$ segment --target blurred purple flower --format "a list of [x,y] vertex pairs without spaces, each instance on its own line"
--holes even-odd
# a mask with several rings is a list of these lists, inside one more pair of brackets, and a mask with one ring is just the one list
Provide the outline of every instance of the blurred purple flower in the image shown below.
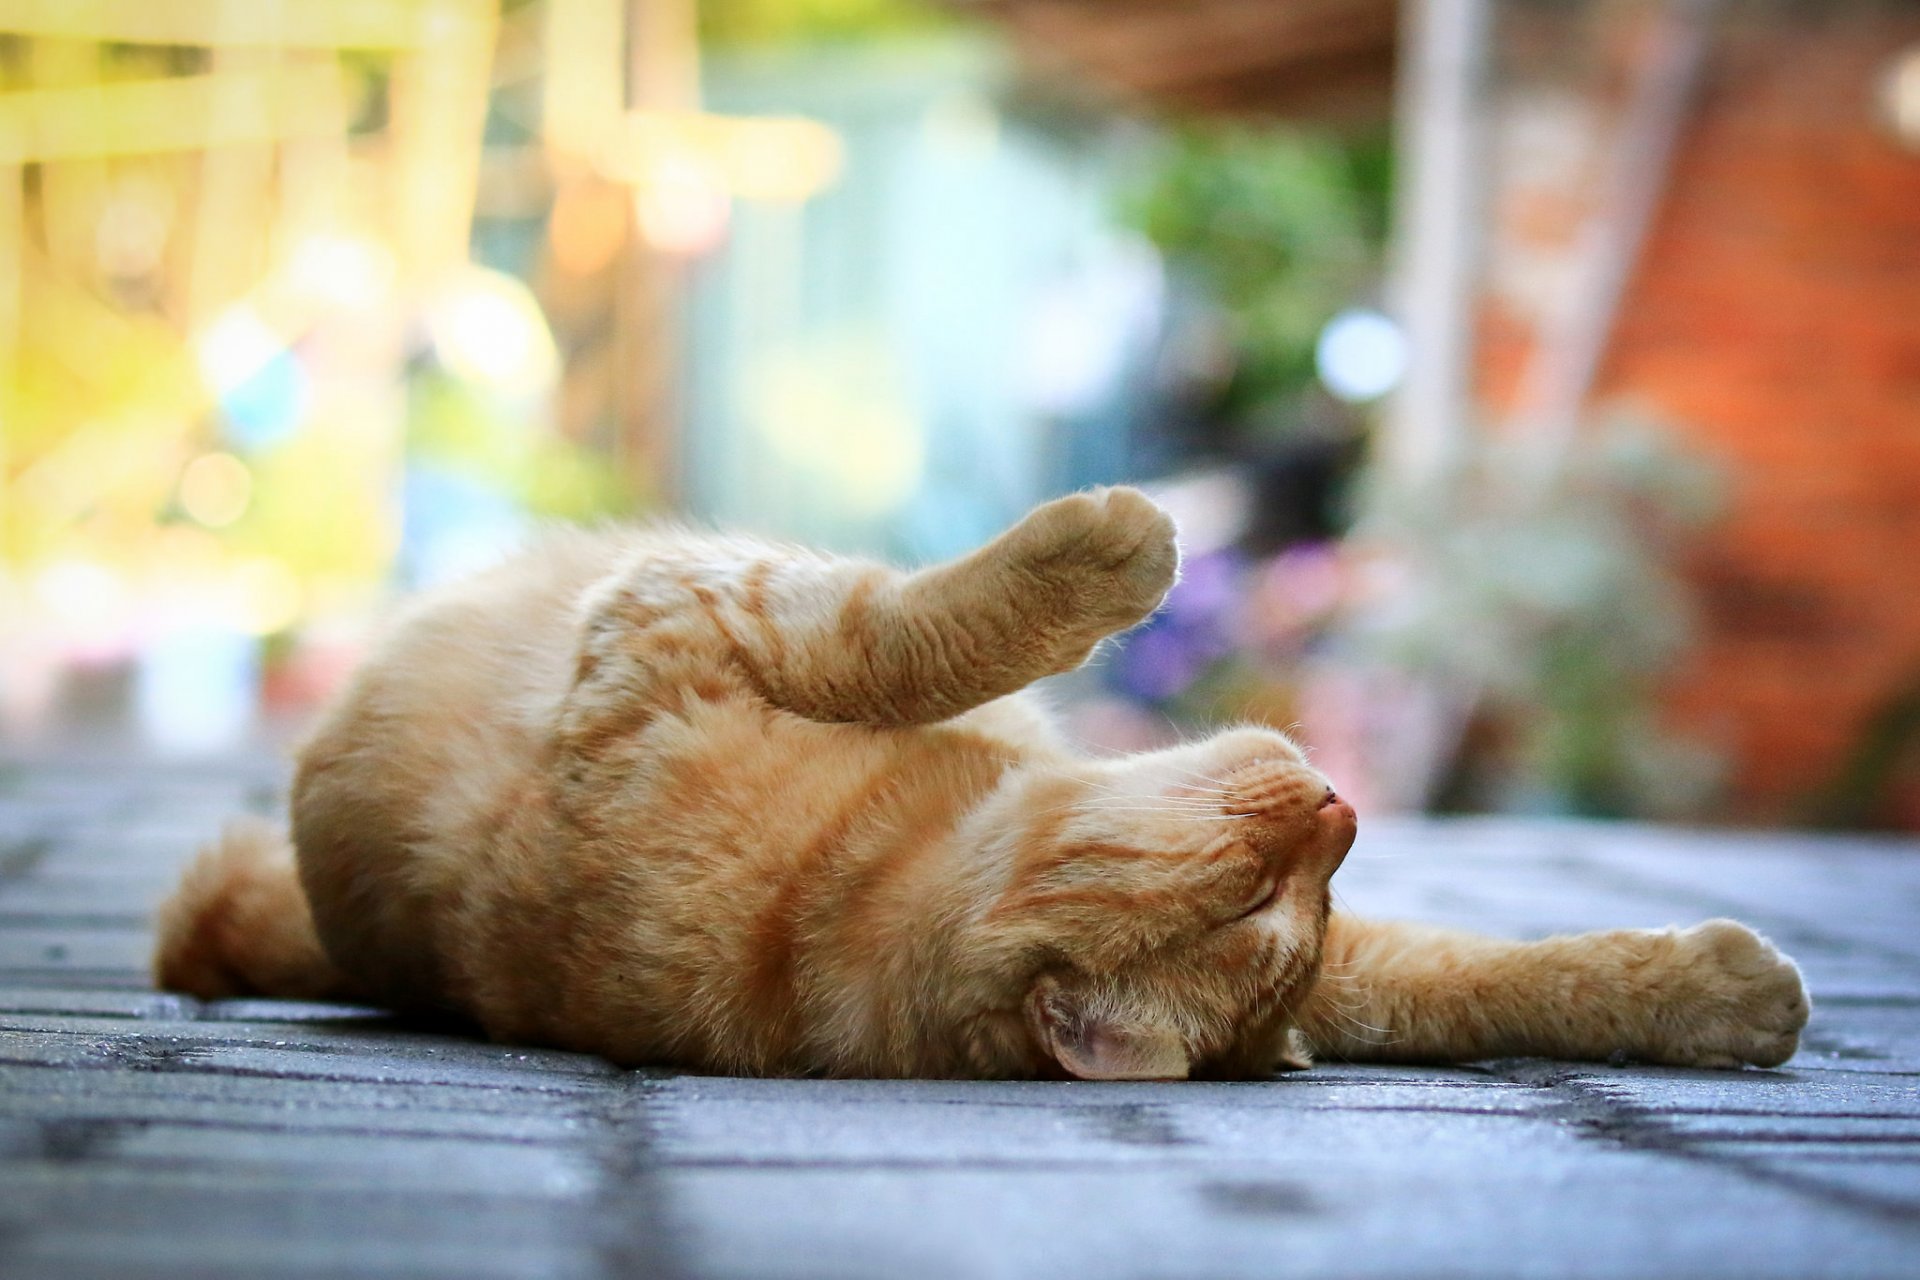
[[1246,558],[1230,549],[1194,557],[1183,564],[1182,578],[1169,595],[1165,605],[1146,625],[1128,636],[1110,669],[1112,683],[1125,694],[1152,703],[1163,703],[1181,695],[1215,663],[1234,650],[1235,620],[1247,573]]

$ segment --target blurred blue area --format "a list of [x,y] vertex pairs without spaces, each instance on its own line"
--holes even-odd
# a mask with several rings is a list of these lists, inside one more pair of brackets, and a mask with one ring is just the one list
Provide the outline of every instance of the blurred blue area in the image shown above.
[[727,55],[708,62],[708,108],[727,114],[806,114],[834,128],[847,148],[839,183],[801,207],[737,202],[728,244],[696,268],[688,343],[686,465],[688,507],[698,517],[826,547],[875,551],[914,560],[947,556],[979,543],[1048,493],[1126,475],[1133,373],[1158,321],[1159,271],[1151,250],[1112,228],[1110,192],[1126,148],[1069,120],[1043,125],[1010,105],[1003,56],[985,45],[947,41],[852,50]]
[[296,430],[304,418],[310,394],[309,379],[293,351],[283,349],[273,354],[255,371],[219,395],[219,406],[229,439],[242,450],[259,451],[283,442]]

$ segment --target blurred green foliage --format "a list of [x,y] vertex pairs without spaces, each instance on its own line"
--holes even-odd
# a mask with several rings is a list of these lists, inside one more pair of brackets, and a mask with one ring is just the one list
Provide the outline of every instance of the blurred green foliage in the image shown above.
[[1590,424],[1563,458],[1547,456],[1527,434],[1479,439],[1457,466],[1418,490],[1372,491],[1365,533],[1396,549],[1400,590],[1363,624],[1376,648],[1389,662],[1443,687],[1473,691],[1476,721],[1452,782],[1451,807],[1544,810],[1598,816],[1672,817],[1700,812],[1719,780],[1720,760],[1698,744],[1677,739],[1659,723],[1659,689],[1691,646],[1695,628],[1691,591],[1673,565],[1681,545],[1723,507],[1720,472],[1648,423],[1624,418]]
[[926,31],[952,26],[952,15],[921,0],[708,0],[699,7],[700,36],[715,47],[834,41]]
[[1227,420],[1270,427],[1315,377],[1314,346],[1325,323],[1341,309],[1362,301],[1378,287],[1388,226],[1392,167],[1390,141],[1383,132],[1348,138],[1236,122],[1185,125],[1159,145],[1141,186],[1126,199],[1122,215],[1158,246],[1174,269],[1219,307],[1227,322],[1236,365],[1216,408]]
[[511,498],[533,515],[580,522],[614,517],[631,511],[636,497],[605,455],[548,430],[529,430],[523,411],[441,370],[419,372],[409,385],[410,406],[407,440],[408,457],[468,478]]

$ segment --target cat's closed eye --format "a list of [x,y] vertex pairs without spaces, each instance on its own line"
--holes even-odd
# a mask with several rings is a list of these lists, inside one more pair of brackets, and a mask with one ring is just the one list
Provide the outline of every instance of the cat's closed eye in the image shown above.
[[1277,872],[1270,872],[1258,881],[1244,902],[1244,906],[1233,919],[1233,923],[1243,920],[1259,913],[1274,903],[1278,898],[1282,888],[1280,876]]

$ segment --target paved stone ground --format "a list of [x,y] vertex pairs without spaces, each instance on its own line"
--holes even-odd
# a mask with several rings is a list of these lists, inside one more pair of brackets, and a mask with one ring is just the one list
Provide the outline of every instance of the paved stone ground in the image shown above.
[[41,767],[0,772],[0,1274],[12,1278],[113,1276],[1056,1277],[1920,1276],[1920,844],[1515,822],[1370,823],[1337,886],[1352,907],[1520,934],[1737,915],[1762,927],[1804,964],[1818,1005],[1803,1053],[1784,1071],[1722,1073],[1508,1061],[1440,1071],[1336,1067],[1254,1084],[1109,1085],[759,1081],[615,1070],[593,1058],[506,1048],[402,1026],[364,1010],[264,1002],[198,1003],[145,989],[146,917],[193,844],[236,809],[274,810],[283,774],[267,761],[219,770]]

